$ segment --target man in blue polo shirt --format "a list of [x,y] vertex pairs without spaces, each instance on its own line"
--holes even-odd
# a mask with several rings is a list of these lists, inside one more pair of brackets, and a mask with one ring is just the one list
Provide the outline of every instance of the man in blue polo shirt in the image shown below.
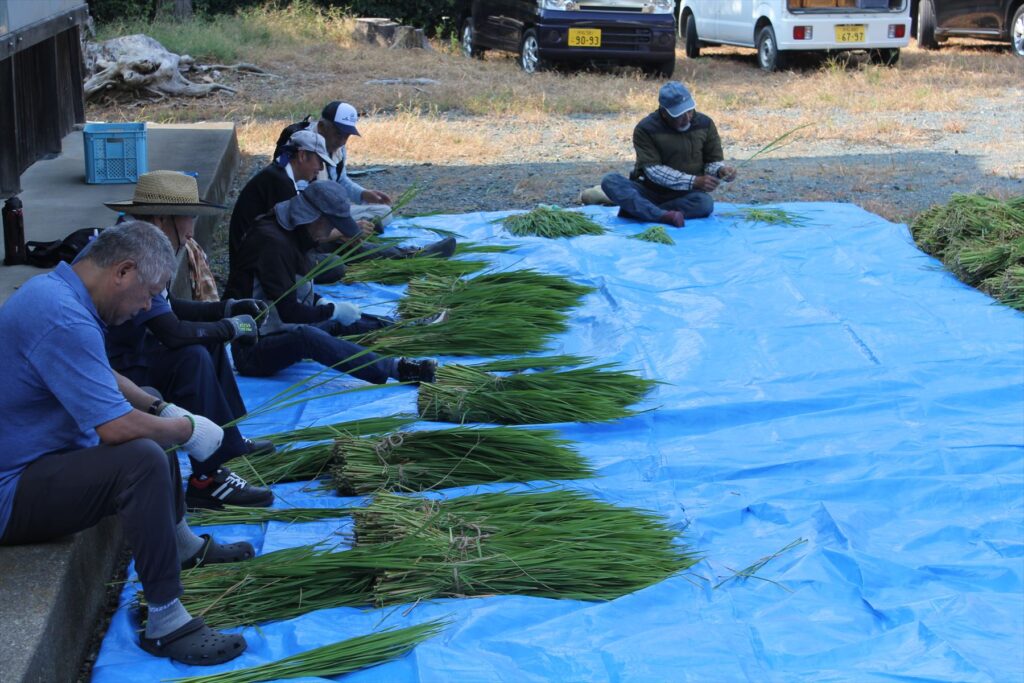
[[220,634],[189,615],[179,600],[182,590],[179,575],[183,567],[247,559],[254,554],[249,543],[222,544],[194,534],[184,520],[184,501],[176,452],[164,448],[178,444],[194,458],[204,460],[219,448],[224,431],[213,422],[155,398],[112,370],[103,347],[106,326],[122,323],[149,306],[151,297],[162,289],[175,263],[169,240],[151,224],[133,221],[105,231],[93,241],[88,254],[72,266],[61,263],[54,272],[30,279],[0,310],[0,444],[0,546],[41,542],[89,528],[107,515],[118,514],[130,545],[149,608],[145,632],[139,644],[149,652],[190,664],[214,664],[231,660],[246,649],[242,636]]

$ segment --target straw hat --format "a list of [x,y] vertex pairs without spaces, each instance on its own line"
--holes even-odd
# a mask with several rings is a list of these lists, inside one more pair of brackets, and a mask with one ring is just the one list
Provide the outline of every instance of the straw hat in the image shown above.
[[161,170],[140,175],[135,188],[133,199],[129,201],[104,203],[110,209],[137,215],[152,215],[191,216],[216,215],[227,207],[200,200],[196,178],[180,172]]

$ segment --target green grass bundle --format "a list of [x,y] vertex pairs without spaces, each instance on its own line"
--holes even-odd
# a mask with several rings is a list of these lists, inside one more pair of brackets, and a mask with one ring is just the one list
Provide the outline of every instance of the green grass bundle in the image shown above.
[[1024,237],[1024,196],[1005,201],[982,195],[955,194],[947,204],[934,206],[917,215],[910,226],[914,239],[924,251],[945,262],[947,250],[972,241],[980,240],[991,243],[1012,241]]
[[229,525],[238,524],[249,525],[263,524],[273,521],[289,524],[322,521],[341,518],[351,514],[353,509],[348,507],[310,508],[303,507],[289,508],[258,508],[230,505],[226,505],[220,509],[201,509],[189,512],[189,523],[196,526]]
[[247,562],[207,566],[182,574],[185,607],[215,627],[246,625],[287,618],[324,607],[369,605],[386,606],[436,598],[512,594],[584,600],[610,600],[662,581],[695,564],[695,555],[675,543],[676,533],[657,515],[600,501],[574,491],[556,490],[540,492],[491,493],[440,501],[388,494],[379,495],[371,505],[354,512],[357,546],[341,553],[307,546],[274,552]]
[[1024,238],[1015,242],[990,243],[975,241],[947,249],[947,261],[951,269],[964,283],[977,287],[982,281],[998,275],[1012,265],[1024,265]]
[[488,361],[471,365],[471,367],[484,372],[518,372],[526,370],[538,370],[554,368],[583,366],[593,362],[592,358],[568,355],[521,357]]
[[382,418],[371,418],[297,429],[266,436],[278,447],[277,451],[266,455],[241,457],[232,463],[233,470],[245,479],[259,482],[264,485],[293,481],[311,480],[325,473],[332,460],[331,450],[319,442],[330,441],[343,436],[363,436],[397,431],[417,420],[414,416],[396,415]]
[[371,282],[392,285],[405,284],[416,278],[429,274],[446,277],[458,277],[475,273],[488,265],[486,261],[446,259],[434,256],[416,256],[403,259],[371,259],[347,265],[343,281],[349,284],[359,282]]
[[743,207],[735,211],[722,214],[723,217],[737,217],[748,223],[759,223],[797,227],[805,222],[803,218],[797,214],[782,209],[776,208]]
[[487,244],[475,242],[459,242],[456,247],[455,255],[459,255],[483,253],[483,254],[492,253],[505,253],[513,250],[522,245],[516,244]]
[[583,213],[551,206],[541,205],[528,212],[512,215],[498,220],[509,233],[518,236],[538,236],[548,238],[575,237],[581,235],[601,235],[608,231]]
[[331,469],[333,484],[339,495],[352,496],[374,493],[379,490],[396,491],[420,491],[488,483],[587,478],[593,476],[593,471],[568,441],[558,438],[557,432],[550,430],[526,430],[507,427],[487,428],[456,427],[450,429],[393,433],[374,439],[342,437],[335,442],[338,459]]
[[336,676],[375,666],[405,655],[422,642],[440,633],[448,623],[442,620],[433,620],[412,627],[384,629],[378,632],[356,637],[301,653],[260,666],[208,675],[171,679],[177,683],[253,683],[300,678],[327,677]]
[[1010,266],[1000,275],[985,281],[983,289],[1006,305],[1024,312],[1024,266]]
[[605,422],[637,414],[628,407],[641,400],[657,383],[614,368],[613,363],[569,370],[550,369],[532,373],[516,373],[505,376],[489,374],[471,366],[449,365],[438,368],[436,383],[420,385],[418,396],[418,409],[421,417],[430,420],[459,423],[470,422],[488,422],[502,424],[538,424],[568,422]]
[[656,243],[670,245],[676,244],[663,226],[652,226],[639,233],[628,237],[634,239]]

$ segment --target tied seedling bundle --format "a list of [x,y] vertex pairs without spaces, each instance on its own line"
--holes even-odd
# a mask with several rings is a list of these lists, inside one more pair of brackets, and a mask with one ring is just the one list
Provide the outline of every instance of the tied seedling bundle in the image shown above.
[[476,260],[453,260],[432,255],[428,256],[413,256],[402,259],[375,259],[362,261],[348,265],[343,279],[344,283],[371,282],[392,285],[405,284],[418,277],[433,275],[444,277],[459,277],[477,272],[486,266],[487,262]]
[[491,374],[471,366],[453,364],[438,368],[436,383],[420,385],[417,404],[420,416],[429,420],[458,423],[471,422],[488,422],[500,424],[538,424],[568,422],[605,422],[637,414],[628,407],[638,402],[658,383],[614,368],[614,363],[567,370],[548,369],[533,373],[519,372],[502,376]]
[[388,629],[299,653],[289,657],[259,666],[209,675],[170,679],[176,683],[256,683],[297,678],[332,677],[375,666],[405,655],[420,643],[440,633],[448,623],[442,620],[434,620],[410,627]]
[[660,226],[652,226],[639,233],[634,235],[630,235],[629,238],[649,242],[670,245],[675,245],[674,241],[664,228]]
[[615,506],[571,490],[519,493],[493,493],[433,501],[382,493],[371,505],[354,512],[356,547],[342,552],[303,547],[273,552],[246,562],[198,568],[182,575],[185,607],[216,627],[247,625],[292,617],[317,609],[334,606],[393,605],[435,598],[512,594],[584,600],[610,600],[662,581],[693,565],[697,558],[675,542],[676,533],[659,517],[649,512]]
[[[457,278],[429,276],[412,281],[397,308],[402,319],[417,319],[447,308],[449,313],[447,321],[429,326],[392,326],[355,338],[358,343],[388,354],[411,356],[434,355],[469,355],[486,356],[529,353],[544,349],[551,337],[568,329],[568,310],[578,305],[583,297],[594,289],[576,284],[564,277],[531,270],[520,270],[487,274],[467,280]],[[510,321],[514,321],[515,334],[506,333]]]
[[911,225],[911,231],[917,243],[923,250],[941,260],[945,266],[966,284],[976,287],[1012,307],[1022,310],[1020,273],[1024,265],[1024,196],[1005,201],[980,195],[957,195],[953,196],[948,204],[935,206],[919,214]]
[[575,237],[581,235],[600,235],[606,232],[605,228],[582,213],[551,206],[541,205],[528,212],[509,216],[498,220],[509,233],[518,236],[538,236],[548,238]]

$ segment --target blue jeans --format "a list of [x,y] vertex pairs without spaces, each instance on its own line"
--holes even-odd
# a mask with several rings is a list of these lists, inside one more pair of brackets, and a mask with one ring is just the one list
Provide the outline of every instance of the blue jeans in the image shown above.
[[651,189],[640,182],[631,180],[617,173],[609,173],[602,179],[601,188],[611,201],[620,207],[620,215],[646,221],[658,221],[667,211],[680,211],[686,219],[707,217],[712,213],[714,205],[712,197],[707,193],[696,190],[682,192],[669,190],[658,192]]

